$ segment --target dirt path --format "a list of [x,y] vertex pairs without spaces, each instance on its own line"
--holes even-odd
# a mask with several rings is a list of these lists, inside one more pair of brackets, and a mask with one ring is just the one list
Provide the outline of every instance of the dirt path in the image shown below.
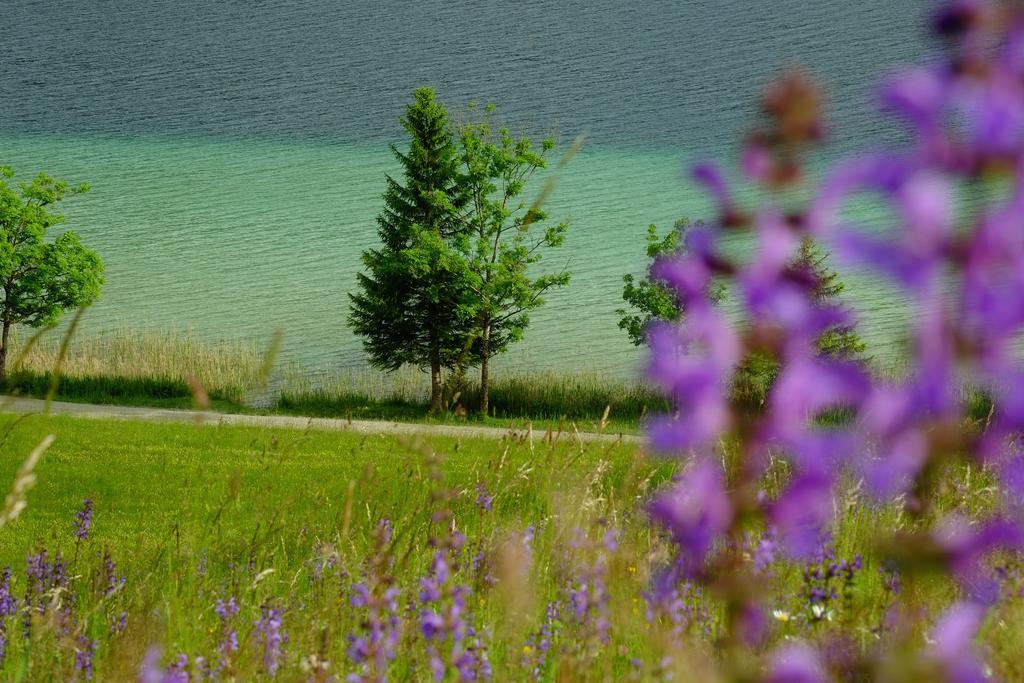
[[[353,420],[275,415],[250,415],[184,410],[61,402],[55,401],[50,403],[50,413],[87,418],[132,420],[136,421],[244,425],[262,427],[343,431],[371,434],[426,434],[450,437],[489,438],[499,439],[509,436],[531,436],[530,430],[475,426],[439,425],[363,420]],[[578,440],[584,442],[611,442],[619,440],[625,443],[644,443],[643,436],[569,431],[561,433],[557,438]],[[45,402],[39,399],[4,397],[0,400],[0,412],[27,414],[44,413]],[[532,431],[532,438],[540,440],[545,437],[544,431]]]

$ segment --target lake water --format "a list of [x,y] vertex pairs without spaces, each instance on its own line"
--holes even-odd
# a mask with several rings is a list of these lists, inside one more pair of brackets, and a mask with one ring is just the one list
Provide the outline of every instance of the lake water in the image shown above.
[[[688,161],[727,154],[752,121],[759,88],[781,69],[798,63],[817,74],[830,94],[831,157],[859,145],[899,140],[895,123],[875,112],[874,90],[878,77],[927,56],[932,48],[923,30],[926,0],[649,1],[632,4],[609,0],[354,2],[340,0],[99,0],[82,4],[51,0],[4,0],[0,20],[0,161],[27,176],[40,170],[92,186],[92,192],[63,204],[69,225],[105,258],[108,285],[83,324],[86,335],[117,327],[192,329],[204,336],[269,338],[277,327],[286,330],[284,356],[313,371],[363,365],[362,350],[344,322],[361,250],[373,244],[384,174],[397,170],[386,145],[404,142],[397,119],[416,86],[432,85],[455,113],[471,101],[494,102],[512,127],[539,136],[552,133],[567,143],[586,133],[586,146],[561,175],[550,205],[553,217],[569,217],[572,227],[565,247],[549,257],[556,267],[569,262],[574,281],[534,314],[525,340],[502,359],[505,367],[578,368],[625,374],[642,359],[616,325],[623,273],[643,269],[645,226],[707,215],[710,206],[683,175]],[[907,306],[872,279],[850,273],[849,300],[862,316],[864,335],[884,353],[903,324]]]

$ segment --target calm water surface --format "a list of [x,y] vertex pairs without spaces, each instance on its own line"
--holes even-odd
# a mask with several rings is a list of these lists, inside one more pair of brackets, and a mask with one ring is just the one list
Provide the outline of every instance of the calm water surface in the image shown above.
[[[69,224],[104,256],[109,280],[101,302],[87,314],[86,335],[117,327],[190,328],[208,337],[269,337],[278,326],[286,330],[285,356],[313,371],[364,363],[360,346],[343,321],[361,250],[373,244],[384,174],[396,170],[386,144],[404,140],[397,119],[416,86],[431,84],[455,112],[471,101],[496,101],[506,122],[532,135],[587,136],[586,148],[561,176],[550,207],[554,216],[571,218],[571,236],[551,264],[569,263],[575,279],[534,316],[525,341],[504,358],[505,365],[630,373],[641,358],[616,326],[622,273],[643,268],[643,235],[649,222],[666,227],[678,216],[706,216],[709,204],[686,181],[682,169],[692,159],[728,154],[752,120],[757,91],[778,70],[798,63],[817,73],[829,92],[833,156],[858,145],[899,141],[894,124],[874,111],[873,96],[878,77],[927,56],[931,48],[920,26],[931,3],[923,0],[802,1],[553,1],[381,0],[365,3],[331,0],[104,0],[74,4],[52,0],[4,0],[0,15],[0,161],[27,176],[39,170],[92,185],[92,193],[64,204]],[[866,336],[883,352],[890,347],[908,309],[903,302],[870,278],[850,273],[849,299],[862,316]]]

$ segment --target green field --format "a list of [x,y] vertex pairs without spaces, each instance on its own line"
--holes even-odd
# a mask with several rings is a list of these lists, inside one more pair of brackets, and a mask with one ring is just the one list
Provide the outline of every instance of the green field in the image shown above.
[[[498,680],[659,680],[664,666],[676,672],[675,680],[699,680],[695,655],[714,650],[723,610],[713,595],[686,591],[680,596],[685,618],[676,627],[667,615],[648,622],[644,593],[671,546],[648,526],[642,503],[672,474],[674,464],[649,458],[634,446],[607,444],[580,445],[564,434],[557,443],[439,438],[406,439],[327,432],[33,417],[16,423],[7,415],[0,480],[6,488],[26,455],[48,433],[57,438],[36,469],[38,480],[20,517],[0,531],[0,565],[13,567],[12,593],[21,600],[27,588],[25,557],[43,548],[69,562],[67,587],[50,586],[25,636],[21,614],[0,619],[9,643],[1,677],[13,680],[73,680],[76,657],[93,643],[98,680],[135,680],[146,652],[156,643],[162,648],[162,667],[182,654],[216,662],[226,628],[237,632],[238,648],[224,657],[221,679],[268,678],[254,627],[264,605],[280,609],[286,639],[276,680],[338,680],[358,669],[348,655],[350,633],[359,634],[367,610],[352,605],[353,584],[365,579],[370,556],[390,558],[402,631],[389,680],[424,680],[429,659],[418,625],[420,580],[427,574],[435,547],[457,529],[467,539],[453,564],[452,582],[467,586],[466,608]],[[854,634],[854,647],[867,647],[885,635],[885,611],[892,601],[880,560],[869,540],[879,528],[908,523],[890,509],[873,509],[852,492],[836,506],[842,513],[834,546],[837,560],[863,555],[864,566],[848,584],[832,581],[837,594],[826,615],[810,610],[805,568],[777,560],[763,574],[773,597],[767,645],[787,636],[821,639],[840,633]],[[1017,654],[1024,643],[1024,603],[1018,592],[1006,593],[984,634],[996,672],[1012,681],[1024,674]],[[951,471],[944,509],[978,513],[993,496],[983,476]],[[927,618],[952,599],[952,587],[938,580],[910,587]],[[86,541],[76,542],[74,515],[86,497],[95,501],[94,522]],[[545,662],[539,664],[539,640],[548,603],[559,605]],[[100,554],[107,550],[125,584],[109,592]],[[217,599],[236,598],[241,610],[223,625],[214,608]],[[394,533],[385,553],[374,545],[374,529],[386,517]],[[570,591],[584,591],[592,611],[579,618],[570,606]],[[1007,567],[1006,588],[1016,591],[1021,584],[1015,567]],[[489,512],[477,504],[478,484],[494,499]],[[609,645],[601,644],[597,617],[607,618]],[[522,535],[532,524],[537,534],[527,550]],[[617,537],[614,550],[601,541],[610,531]],[[922,638],[926,618],[907,637]],[[309,673],[329,661],[320,679]]]

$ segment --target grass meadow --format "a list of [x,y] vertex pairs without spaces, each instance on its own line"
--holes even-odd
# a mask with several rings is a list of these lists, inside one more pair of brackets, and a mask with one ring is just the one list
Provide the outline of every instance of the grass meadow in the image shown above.
[[[672,547],[648,522],[644,503],[673,473],[677,464],[615,442],[581,445],[565,433],[556,438],[486,440],[368,436],[348,433],[4,415],[0,483],[9,487],[24,457],[50,433],[57,438],[35,467],[36,482],[19,517],[0,529],[0,567],[11,567],[9,583],[0,587],[0,640],[5,646],[0,679],[21,681],[138,680],[144,661],[161,675],[144,680],[261,680],[308,681],[374,680],[356,646],[378,626],[393,641],[396,657],[378,660],[389,680],[427,680],[433,658],[452,662],[452,648],[470,648],[498,680],[598,681],[647,680],[705,681],[701,658],[730,656],[717,646],[724,614],[715,594],[683,586],[672,613],[652,612],[647,598]],[[915,524],[890,507],[869,506],[854,487],[833,502],[838,516],[832,556],[807,566],[757,556],[764,529],[750,528],[748,560],[773,589],[765,650],[791,636],[863,649],[891,636],[886,613],[895,598],[892,577],[872,541],[880,530]],[[1000,565],[1003,594],[981,638],[995,673],[1009,681],[1024,678],[1024,603],[1019,566]],[[979,514],[997,497],[985,474],[957,468],[946,473],[942,510]],[[947,579],[938,577],[901,588],[913,595],[922,620],[908,638],[924,639],[924,625],[952,600],[955,592]],[[424,609],[444,606],[445,617],[463,621],[462,638],[427,639],[422,624]],[[424,604],[425,583],[439,555],[446,558],[448,576],[438,601]],[[84,539],[76,516],[87,498],[93,505]],[[390,592],[384,601],[361,600],[360,586]],[[766,494],[787,474],[778,470],[765,480]],[[276,615],[276,638],[268,638],[267,614]],[[808,598],[818,588],[830,597],[824,604]]]

